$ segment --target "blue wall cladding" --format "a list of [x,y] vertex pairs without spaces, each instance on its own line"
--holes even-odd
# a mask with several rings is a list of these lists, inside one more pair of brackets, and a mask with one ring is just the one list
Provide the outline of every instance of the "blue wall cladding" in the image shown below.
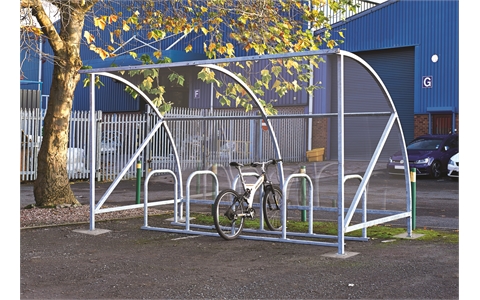
[[[40,67],[42,63],[39,56],[35,51],[31,50],[43,45],[45,40],[42,41],[37,38],[33,37],[31,38],[33,39],[21,41],[24,43],[32,43],[38,45],[27,46],[23,45],[24,49],[21,49],[20,54],[20,60],[21,72],[20,77],[21,81],[20,88],[22,89],[35,90],[42,89],[41,85],[34,83],[40,81],[39,74]],[[40,42],[42,45],[39,45]]]
[[[235,81],[230,77],[223,74],[218,71],[214,70],[216,76],[223,84],[221,87],[213,86],[204,83],[200,79],[192,80],[191,97],[191,107],[200,108],[209,108],[212,104],[214,108],[232,108],[236,107],[234,99],[229,106],[222,106],[216,96],[216,92],[224,93],[228,83],[232,83]],[[267,87],[263,86],[261,89],[263,94],[256,94],[258,98],[268,103],[272,103],[275,107],[288,106],[305,106],[308,102],[308,97],[307,93],[304,89],[298,92],[288,91],[285,95],[281,96],[277,93],[273,87],[276,77],[272,74],[273,78]],[[271,67],[270,62],[266,60],[254,61],[249,68],[243,61],[243,67],[233,63],[223,68],[237,75],[240,74],[248,79],[248,83],[252,85],[261,78],[261,72],[264,68],[268,69]],[[277,77],[290,81],[295,80],[295,75],[291,75],[284,69]],[[201,69],[199,68],[193,75],[195,78]],[[299,83],[299,85],[305,87],[306,83]],[[245,96],[247,100],[250,97]]]
[[[339,48],[352,52],[408,47],[414,47],[415,51],[414,84],[414,114],[424,114],[433,108],[444,108],[451,111],[458,112],[459,95],[459,2],[454,0],[391,0],[354,16],[345,21],[333,25],[333,32],[344,28],[345,41]],[[422,84],[425,77],[431,77],[433,84],[427,87]],[[433,54],[439,58],[437,62],[432,61]]]

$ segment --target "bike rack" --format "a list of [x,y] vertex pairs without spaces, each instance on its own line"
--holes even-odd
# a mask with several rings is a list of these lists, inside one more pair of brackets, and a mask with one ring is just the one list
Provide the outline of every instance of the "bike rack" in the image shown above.
[[[174,204],[174,217],[176,222],[179,202],[178,204],[178,180],[176,175],[173,171],[166,169],[162,169],[158,170],[154,170],[148,173],[144,183],[144,227],[148,227],[148,206],[161,205]],[[174,180],[174,200],[166,200],[158,201],[154,203],[148,203],[148,184],[152,175],[157,174],[165,174],[167,173],[173,176]]]
[[[212,176],[214,180],[215,184],[215,193],[218,194],[219,193],[218,186],[218,179],[215,173],[209,170],[200,170],[191,173],[186,182],[186,197],[178,203],[177,197],[175,197],[175,208],[180,204],[186,203],[185,222],[181,222],[183,219],[182,215],[182,210],[179,211],[175,209],[174,214],[174,220],[170,223],[173,225],[185,227],[185,229],[154,227],[148,226],[146,220],[144,225],[141,229],[165,232],[187,234],[191,234],[213,236],[219,236],[217,232],[210,232],[195,230],[191,230],[191,228],[198,228],[202,229],[215,230],[214,225],[206,225],[190,224],[190,204],[193,203],[213,204],[215,200],[194,200],[190,199],[190,187],[192,180],[195,176],[204,174]],[[145,204],[146,206],[149,198],[145,197]],[[148,214],[145,214],[145,218],[148,219]],[[180,215],[180,220],[178,218]]]
[[[282,216],[282,225],[287,223],[287,209],[304,210],[308,210],[309,214],[308,219],[309,225],[307,233],[295,232],[287,232],[287,226],[282,226],[282,231],[275,231],[265,230],[263,225],[264,221],[262,202],[262,192],[260,189],[260,203],[254,206],[260,206],[260,214],[259,212],[260,225],[260,229],[251,229],[245,228],[238,237],[242,239],[303,244],[338,247],[338,243],[307,240],[298,238],[338,239],[338,236],[313,233],[313,212],[319,210],[325,210],[325,208],[313,206],[313,185],[309,176],[304,173],[296,173],[290,175],[285,181],[282,192],[286,201],[287,197],[288,186],[293,178],[302,178],[306,180],[310,186],[308,198],[309,202],[308,205],[287,205],[287,201],[283,202],[281,210]],[[144,225],[142,229],[165,232],[185,234],[190,234],[210,236],[220,236],[215,230],[215,225],[208,225],[190,224],[190,203],[208,204],[212,205],[214,200],[205,200],[191,199],[190,188],[193,178],[198,175],[212,175],[215,185],[215,192],[218,196],[218,178],[214,172],[207,170],[194,171],[188,178],[186,182],[186,195],[185,199],[178,201],[176,191],[175,194],[175,199],[164,201],[164,204],[174,203],[174,219],[170,225],[185,227],[183,229],[155,227],[148,226],[148,213],[145,211],[148,206],[148,182],[151,176],[155,173],[169,173],[173,175],[175,179],[175,186],[178,184],[174,173],[169,170],[157,170],[151,172],[146,179],[145,184],[145,199],[144,204],[145,208]],[[346,240],[358,240],[363,241],[367,240],[366,233],[366,229],[364,227],[362,237],[345,237]],[[363,180],[360,175],[347,175],[344,180],[355,179]],[[363,209],[363,221],[366,221],[366,197],[364,194]],[[186,206],[185,219],[183,219],[182,213],[177,207],[181,207],[184,202]],[[238,174],[232,182],[232,189],[235,189],[239,179]],[[243,173],[244,176],[259,176],[258,173],[252,172]],[[265,234],[270,236],[262,236],[246,235],[242,233]],[[271,237],[271,235],[281,235],[278,237]],[[204,232],[200,229],[209,230]],[[192,230],[193,227],[198,230]]]

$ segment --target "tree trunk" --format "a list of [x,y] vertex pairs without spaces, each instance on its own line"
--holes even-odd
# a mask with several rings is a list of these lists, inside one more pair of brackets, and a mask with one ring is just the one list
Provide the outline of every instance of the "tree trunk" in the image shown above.
[[65,204],[79,205],[80,204],[75,197],[71,189],[67,171],[67,155],[69,135],[69,126],[71,114],[73,94],[80,77],[76,70],[72,68],[65,68],[55,65],[53,74],[53,78],[47,110],[44,121],[44,129],[42,142],[38,156],[38,165],[37,178],[34,184],[34,195],[37,206],[47,207]]
[[66,204],[80,205],[71,189],[67,171],[67,157],[69,137],[69,129],[74,91],[80,79],[78,72],[82,66],[82,61],[80,55],[80,46],[85,14],[94,4],[96,0],[84,2],[88,5],[83,5],[76,2],[71,2],[70,6],[60,6],[61,25],[59,34],[45,16],[37,1],[33,12],[39,21],[44,25],[43,29],[54,52],[54,66],[49,100],[44,122],[44,127],[42,143],[38,155],[38,161],[37,178],[34,184],[34,193],[36,205],[42,207],[48,207]]

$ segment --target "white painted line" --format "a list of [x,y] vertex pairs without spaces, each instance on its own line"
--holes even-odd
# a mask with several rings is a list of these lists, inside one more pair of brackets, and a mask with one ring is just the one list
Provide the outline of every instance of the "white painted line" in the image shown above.
[[196,238],[201,236],[199,235],[195,236],[190,236],[178,238],[172,239],[173,241],[178,240],[187,239],[192,238]]

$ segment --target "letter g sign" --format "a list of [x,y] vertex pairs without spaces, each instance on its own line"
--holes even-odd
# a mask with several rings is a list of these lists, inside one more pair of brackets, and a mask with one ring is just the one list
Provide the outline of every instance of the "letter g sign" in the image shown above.
[[422,79],[422,88],[432,88],[433,80],[433,76],[423,76]]

